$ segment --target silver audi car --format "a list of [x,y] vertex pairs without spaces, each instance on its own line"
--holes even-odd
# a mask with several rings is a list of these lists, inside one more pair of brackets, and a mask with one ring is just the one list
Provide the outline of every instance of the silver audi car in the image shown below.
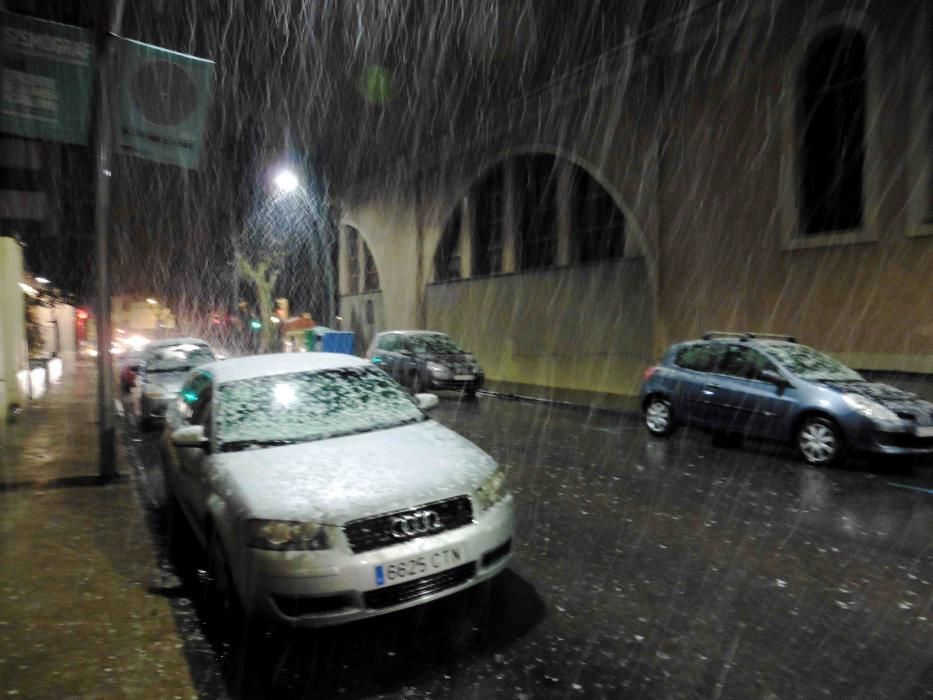
[[380,368],[353,356],[324,353],[298,353],[237,358],[198,367],[189,374],[175,404],[168,411],[162,441],[165,475],[171,508],[188,522],[207,552],[212,597],[249,618],[260,617],[299,627],[330,626],[414,606],[463,590],[493,577],[507,566],[512,546],[513,502],[502,467],[476,445],[431,419],[424,413],[438,403],[434,394],[410,395]]

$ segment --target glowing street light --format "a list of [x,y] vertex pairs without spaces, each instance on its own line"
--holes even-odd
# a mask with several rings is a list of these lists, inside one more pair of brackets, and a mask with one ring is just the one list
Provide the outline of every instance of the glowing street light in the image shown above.
[[281,169],[275,176],[273,181],[277,189],[283,193],[287,194],[290,193],[299,187],[299,182],[297,177],[294,173],[287,169]]
[[146,301],[148,304],[153,305],[158,305],[158,301],[155,299],[151,298],[147,298]]
[[38,283],[43,285],[47,285],[51,282],[47,278],[41,277],[36,277],[35,280]]

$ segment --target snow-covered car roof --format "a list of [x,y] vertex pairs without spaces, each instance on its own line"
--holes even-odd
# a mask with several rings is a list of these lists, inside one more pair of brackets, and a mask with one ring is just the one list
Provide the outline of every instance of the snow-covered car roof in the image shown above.
[[301,372],[310,372],[351,367],[372,367],[371,363],[360,358],[346,354],[313,352],[315,353],[288,353],[257,355],[233,358],[202,365],[199,370],[208,371],[214,376],[217,383],[223,383],[258,377]]
[[172,338],[162,338],[151,341],[144,346],[143,350],[145,351],[157,348],[169,346],[185,344],[210,346],[205,340],[192,337],[174,337]]
[[407,335],[448,335],[445,333],[437,331],[425,330],[393,330],[391,331],[385,331],[378,334],[380,336],[392,333],[395,333]]

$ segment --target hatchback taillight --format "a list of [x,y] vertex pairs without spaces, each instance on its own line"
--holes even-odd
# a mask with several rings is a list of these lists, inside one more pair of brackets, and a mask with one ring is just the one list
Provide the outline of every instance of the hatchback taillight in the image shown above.
[[653,366],[646,369],[642,378],[646,381],[650,379],[656,372],[658,368],[657,366]]

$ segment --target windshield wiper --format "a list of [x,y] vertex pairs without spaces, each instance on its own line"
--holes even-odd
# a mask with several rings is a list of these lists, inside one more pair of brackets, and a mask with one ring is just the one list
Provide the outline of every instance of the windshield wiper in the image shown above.
[[253,447],[266,447],[281,446],[295,444],[301,440],[285,439],[278,439],[254,440],[247,439],[243,440],[236,440],[222,443],[221,451],[226,452],[241,451]]

